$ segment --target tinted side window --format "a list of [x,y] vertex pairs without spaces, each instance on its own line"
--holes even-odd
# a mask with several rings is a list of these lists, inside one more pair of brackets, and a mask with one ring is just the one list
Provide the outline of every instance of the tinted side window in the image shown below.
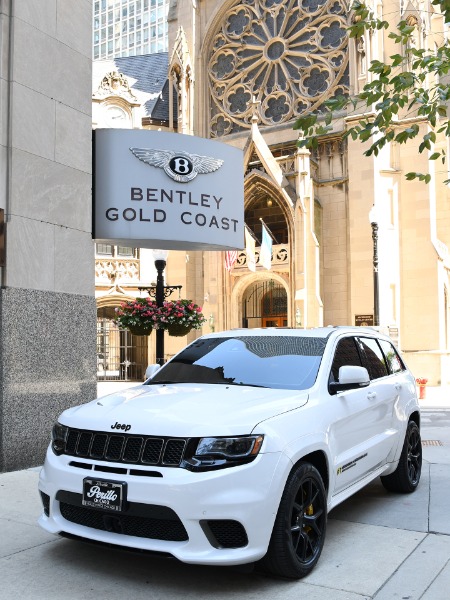
[[371,380],[380,378],[388,375],[388,371],[384,356],[376,339],[370,338],[359,338],[360,348],[362,349],[368,371],[370,376]]
[[336,350],[331,369],[331,375],[330,379],[336,382],[339,382],[339,368],[346,365],[355,366],[362,366],[361,359],[353,337],[348,337],[339,341]]
[[397,373],[405,370],[404,364],[397,352],[395,348],[390,342],[383,340],[378,340],[384,354],[388,367],[390,373]]

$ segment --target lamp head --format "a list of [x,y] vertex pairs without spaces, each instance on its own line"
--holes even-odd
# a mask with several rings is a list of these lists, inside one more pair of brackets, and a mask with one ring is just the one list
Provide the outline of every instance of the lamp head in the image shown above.
[[153,260],[155,261],[160,260],[166,262],[169,252],[168,250],[158,249],[154,249],[152,250]]
[[378,223],[378,219],[377,210],[375,205],[374,203],[369,213],[369,220],[371,224],[373,224]]

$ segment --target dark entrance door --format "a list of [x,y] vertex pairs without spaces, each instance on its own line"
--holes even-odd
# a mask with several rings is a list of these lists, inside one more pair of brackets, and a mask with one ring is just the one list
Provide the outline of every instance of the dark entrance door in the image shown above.
[[287,318],[283,317],[276,317],[272,316],[270,317],[263,317],[262,320],[262,327],[280,327],[287,326]]
[[244,313],[243,327],[280,327],[287,326],[287,295],[283,286],[271,280],[253,285],[244,299],[243,315]]

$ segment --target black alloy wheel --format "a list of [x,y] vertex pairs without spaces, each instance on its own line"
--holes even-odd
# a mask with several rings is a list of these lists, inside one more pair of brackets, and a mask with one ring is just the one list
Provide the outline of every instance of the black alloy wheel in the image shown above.
[[408,477],[410,484],[416,488],[420,480],[422,461],[422,446],[420,433],[416,424],[414,422],[413,427],[409,427],[409,435],[407,439],[407,463]]
[[413,420],[408,423],[402,451],[398,465],[396,469],[392,474],[381,477],[381,481],[384,487],[389,491],[404,493],[412,493],[417,487],[420,480],[422,464],[422,445],[419,427]]
[[282,577],[298,579],[308,575],[317,563],[322,550],[325,538],[327,514],[326,492],[320,475],[316,468],[310,463],[299,463],[295,470],[291,473],[282,496],[267,554],[261,561],[262,568],[271,573]]

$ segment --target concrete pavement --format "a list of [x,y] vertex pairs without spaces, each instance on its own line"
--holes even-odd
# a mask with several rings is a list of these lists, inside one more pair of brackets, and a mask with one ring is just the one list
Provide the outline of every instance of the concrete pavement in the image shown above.
[[39,469],[0,474],[0,599],[43,600],[114,600],[129,597],[136,599],[170,600],[179,598],[201,600],[206,599],[295,600],[448,600],[450,595],[450,396],[445,389],[437,388],[423,401],[422,432],[424,456],[422,479],[418,489],[413,495],[398,495],[387,493],[377,480],[330,513],[325,547],[317,567],[310,576],[300,581],[288,581],[272,579],[246,569],[218,568],[186,565],[173,560],[130,553],[111,548],[107,549],[55,537],[41,530],[36,522],[41,510],[37,487]]

